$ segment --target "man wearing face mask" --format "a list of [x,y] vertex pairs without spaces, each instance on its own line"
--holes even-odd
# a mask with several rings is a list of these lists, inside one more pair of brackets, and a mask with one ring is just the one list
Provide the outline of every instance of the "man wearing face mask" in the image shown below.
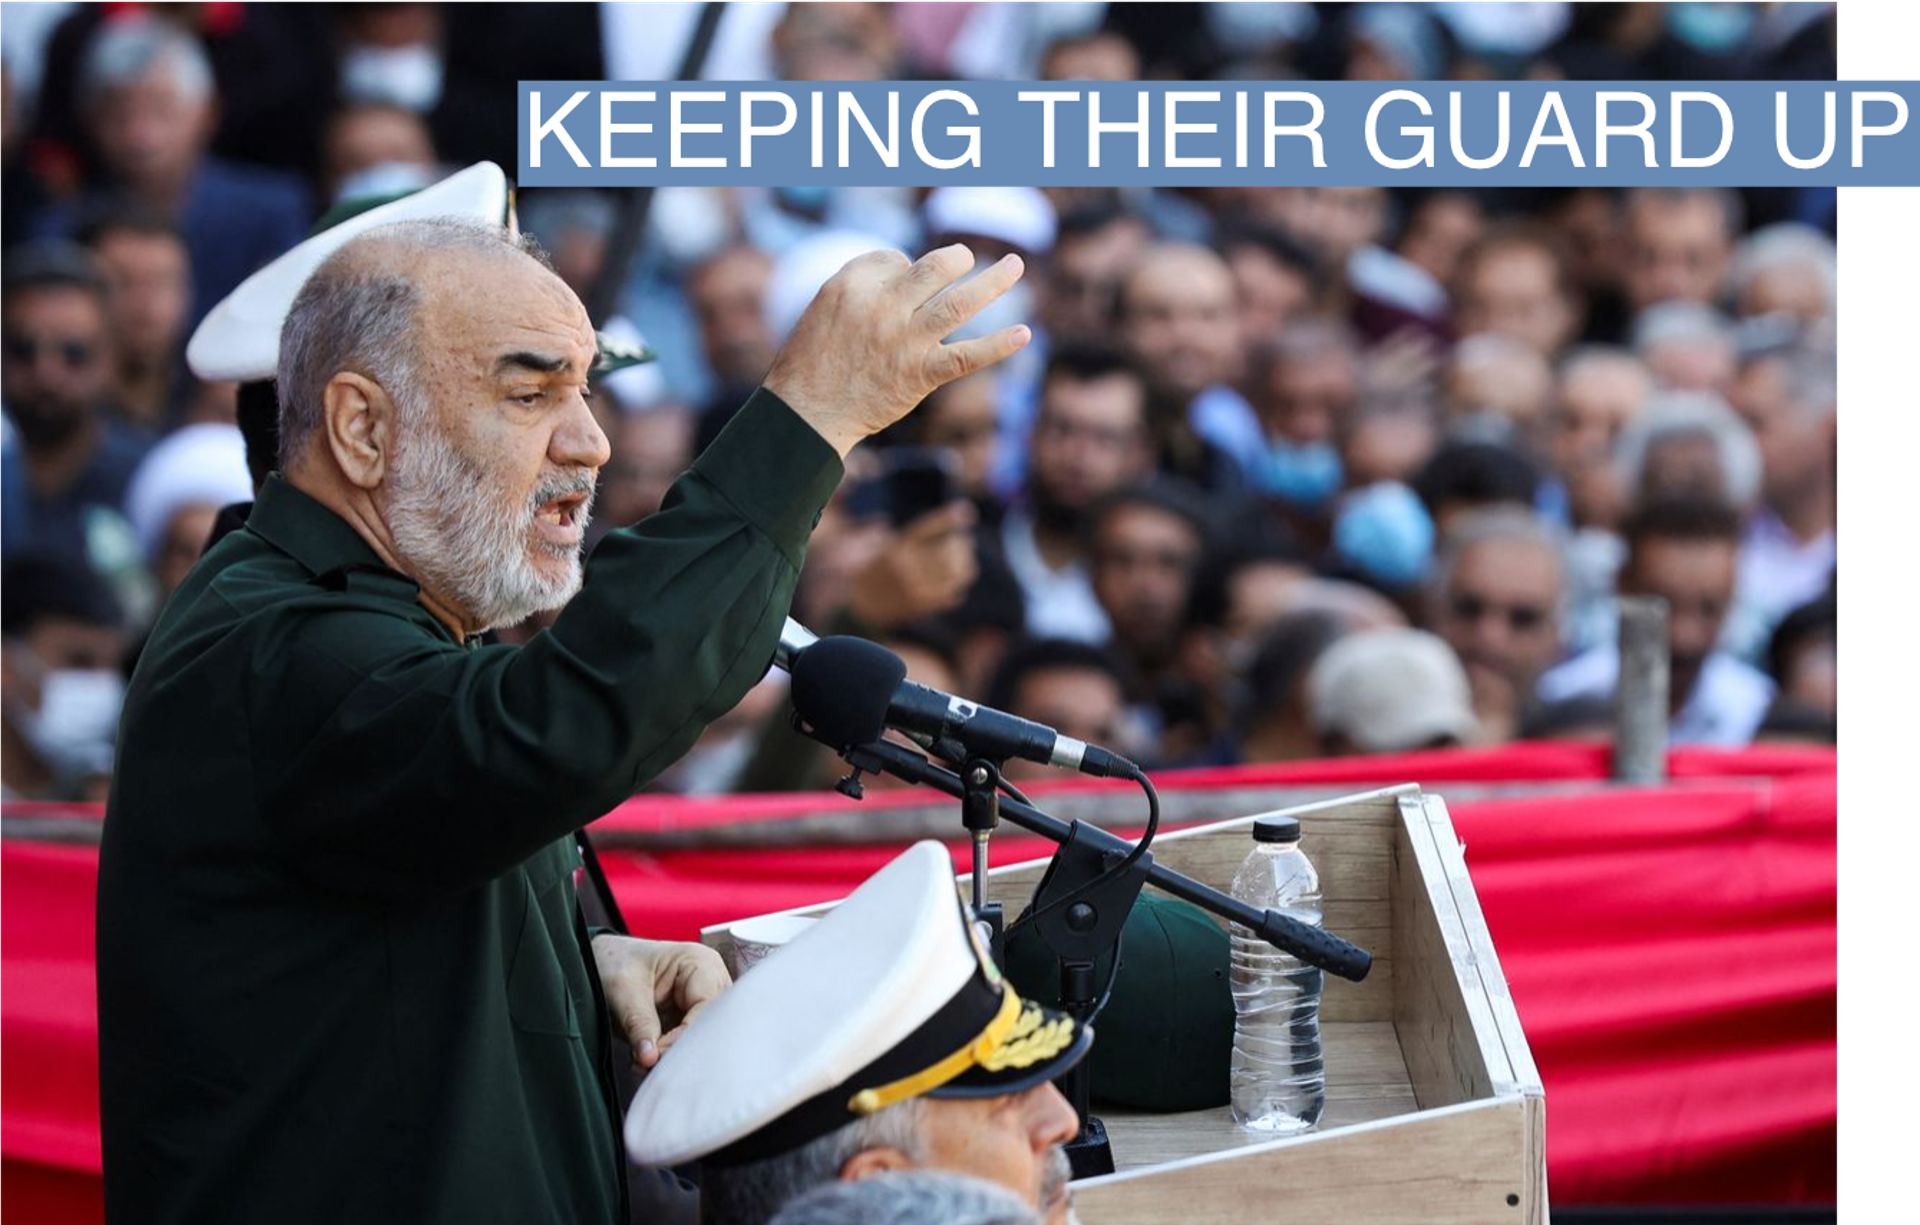
[[1356,411],[1360,397],[1360,360],[1357,340],[1343,325],[1309,319],[1295,323],[1271,343],[1255,348],[1250,388],[1266,435],[1266,449],[1253,474],[1260,489],[1293,511],[1311,514],[1322,511],[1342,486],[1343,470],[1335,442],[1344,421]]
[[113,756],[114,739],[124,688],[120,667],[127,645],[119,609],[105,585],[83,565],[57,556],[33,555],[8,562],[0,583],[0,690],[5,716],[0,722],[0,780],[7,798],[101,799]]

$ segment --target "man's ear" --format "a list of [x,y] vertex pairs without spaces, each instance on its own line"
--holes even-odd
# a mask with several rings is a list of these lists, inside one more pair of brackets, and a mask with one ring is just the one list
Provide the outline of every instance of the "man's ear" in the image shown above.
[[396,407],[384,389],[371,380],[352,372],[335,373],[322,392],[323,428],[326,442],[342,474],[353,485],[368,490],[378,487],[385,479],[396,435]]
[[901,1150],[888,1146],[863,1149],[851,1157],[841,1166],[840,1180],[852,1182],[885,1173],[914,1168],[914,1164]]

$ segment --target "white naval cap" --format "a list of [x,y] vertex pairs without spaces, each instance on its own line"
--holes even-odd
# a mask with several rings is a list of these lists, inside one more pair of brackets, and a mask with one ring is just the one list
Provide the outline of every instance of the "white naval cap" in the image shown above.
[[509,184],[503,169],[491,162],[479,162],[424,188],[360,211],[315,233],[252,274],[209,312],[189,339],[186,352],[189,367],[197,377],[209,381],[255,382],[276,377],[281,329],[295,298],[314,270],[352,238],[384,224],[451,217],[499,226],[508,216]]
[[624,1133],[628,1155],[641,1166],[670,1166],[696,1159],[731,1165],[787,1151],[895,1103],[917,1096],[984,1097],[1020,1092],[1057,1077],[1085,1056],[1093,1032],[1065,1014],[1020,998],[995,968],[969,923],[957,892],[949,853],[929,840],[908,849],[802,934],[770,954],[702,1013],[646,1077],[627,1112]]

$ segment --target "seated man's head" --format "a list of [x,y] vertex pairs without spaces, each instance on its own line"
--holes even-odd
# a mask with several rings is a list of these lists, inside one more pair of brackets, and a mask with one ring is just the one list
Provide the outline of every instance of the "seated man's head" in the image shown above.
[[1483,419],[1489,428],[1496,427],[1522,446],[1529,446],[1540,436],[1552,397],[1553,379],[1547,360],[1524,342],[1494,331],[1470,336],[1455,347],[1447,367],[1446,390],[1450,417]]
[[912,847],[796,939],[756,963],[694,1022],[644,1081],[626,1118],[628,1154],[642,1166],[669,1166],[700,1159],[704,1219],[712,1225],[762,1225],[787,1203],[814,1187],[918,1168],[945,1170],[998,1182],[1055,1222],[1069,1219],[1064,1143],[1077,1132],[1078,1119],[1052,1082],[1085,1055],[1093,1034],[1066,1015],[1019,997],[992,964],[957,899],[949,853],[935,842]]
[[124,687],[121,663],[128,645],[121,611],[108,587],[83,561],[50,554],[8,558],[0,588],[0,698],[5,710],[0,723],[0,764],[8,792],[33,798],[70,798],[73,789],[104,778],[109,770]]
[[1754,506],[1762,491],[1764,467],[1761,451],[1746,423],[1718,396],[1703,392],[1667,392],[1651,397],[1641,414],[1621,432],[1617,445],[1617,464],[1628,497],[1637,505],[1678,496],[1698,496],[1718,500],[1742,512]]
[[1297,322],[1261,346],[1254,356],[1250,394],[1269,439],[1295,446],[1330,445],[1361,400],[1361,355],[1358,337],[1344,325],[1329,320],[1309,319]]
[[[1064,736],[1103,746],[1120,748],[1127,695],[1126,675],[1118,662],[1104,649],[1082,642],[1060,639],[1043,639],[1018,645],[1004,657],[989,689],[988,701],[997,708],[1052,727]],[[1013,778],[1050,778],[1047,767],[1017,760],[1008,762],[1004,771]]]
[[1559,544],[1550,526],[1536,513],[1516,507],[1496,507],[1462,516],[1447,536],[1431,588],[1431,625],[1464,662],[1483,723],[1513,728],[1530,703],[1537,678],[1559,658],[1561,610],[1567,581]]
[[1535,502],[1539,481],[1539,470],[1521,449],[1498,442],[1456,439],[1443,443],[1416,475],[1412,483],[1442,537],[1451,531],[1455,520],[1473,510],[1494,506],[1514,506],[1529,510]]
[[218,112],[213,71],[204,49],[194,36],[155,16],[131,16],[125,20],[101,23],[84,51],[77,91],[82,116],[105,168],[118,185],[157,205],[174,205],[189,182],[213,134]]
[[1546,443],[1554,471],[1566,488],[1572,520],[1577,527],[1610,527],[1623,511],[1619,476],[1611,458],[1618,437],[1629,422],[1635,419],[1654,392],[1654,379],[1643,363],[1626,350],[1591,345],[1575,350],[1562,362],[1557,374],[1555,400],[1549,415]]
[[1113,202],[1094,202],[1069,210],[1060,216],[1051,258],[1037,279],[1038,320],[1054,342],[1104,342],[1111,334],[1117,290],[1123,277],[1151,241],[1151,230],[1144,219]]
[[1670,698],[1676,710],[1687,702],[1709,656],[1716,649],[1734,595],[1741,530],[1740,517],[1722,501],[1695,495],[1679,494],[1647,502],[1635,510],[1622,526],[1629,552],[1617,582],[1622,595],[1657,596],[1666,601],[1670,658]]
[[1193,244],[1164,243],[1148,248],[1121,283],[1118,298],[1119,333],[1132,358],[1145,375],[1154,398],[1167,412],[1183,414],[1200,392],[1240,377],[1243,358],[1236,283],[1226,262],[1211,249]]
[[1783,313],[1807,325],[1827,324],[1833,319],[1836,302],[1837,255],[1833,238],[1812,227],[1791,220],[1758,229],[1741,241],[1734,254],[1729,278],[1732,303],[1741,318]]
[[0,395],[29,452],[58,449],[91,427],[97,408],[110,392],[114,366],[108,283],[96,260],[83,248],[64,242],[41,242],[17,247],[7,252],[4,280],[0,280],[0,315],[4,316],[3,346],[0,350]]
[[119,358],[124,365],[144,370],[161,369],[176,361],[184,339],[192,298],[190,256],[182,233],[163,213],[130,202],[89,219],[80,238],[95,255],[111,287],[112,324]]
[[1112,625],[1114,645],[1134,664],[1150,671],[1163,665],[1172,657],[1185,623],[1194,580],[1207,543],[1207,524],[1198,501],[1179,485],[1153,484],[1121,489],[1090,512],[1088,527],[1095,594]]
[[1041,382],[1039,410],[1029,447],[1028,501],[1036,520],[1049,531],[1078,532],[1090,507],[1119,488],[1142,478],[1151,464],[1144,380],[1116,350],[1079,344],[1062,347],[1052,355]]
[[1699,303],[1676,301],[1650,306],[1636,318],[1632,333],[1633,349],[1661,385],[1674,390],[1724,392],[1736,373],[1737,349],[1736,334],[1730,321],[1715,308]]
[[321,265],[302,287],[283,326],[279,369],[280,443],[283,467],[294,484],[350,520],[388,564],[420,583],[422,603],[459,632],[474,633],[565,604],[581,582],[581,550],[598,471],[609,456],[609,443],[586,403],[588,375],[597,355],[596,335],[578,298],[537,256],[500,228],[437,220],[381,226],[348,242]]
[[1463,254],[1456,275],[1456,324],[1461,335],[1499,334],[1524,343],[1549,361],[1579,332],[1585,310],[1569,263],[1548,230],[1523,227],[1499,229],[1489,234]]
[[1623,280],[1630,306],[1638,309],[1669,300],[1709,303],[1719,299],[1731,264],[1734,238],[1743,226],[1743,204],[1733,189],[1710,187],[1641,187],[1628,194],[1623,216],[1626,235],[1626,264]]

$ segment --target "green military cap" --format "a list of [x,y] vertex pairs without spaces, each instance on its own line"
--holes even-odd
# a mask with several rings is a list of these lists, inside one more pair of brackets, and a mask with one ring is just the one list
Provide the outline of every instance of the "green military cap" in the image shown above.
[[[351,239],[379,226],[404,221],[452,218],[499,225],[518,233],[512,187],[503,170],[493,162],[480,162],[419,190],[366,195],[339,203],[321,218],[308,238],[252,274],[210,311],[189,340],[186,360],[197,377],[210,381],[260,382],[273,379],[277,372],[281,328],[296,296],[314,270]],[[589,376],[595,379],[654,359],[647,347],[599,334],[599,352]]]
[[[1089,1059],[1094,1100],[1131,1109],[1183,1111],[1225,1106],[1229,1099],[1229,1079],[1235,1015],[1230,986],[1230,943],[1226,932],[1195,905],[1143,891],[1122,930],[1120,971],[1105,1008],[1096,1018],[1100,1039]],[[1037,930],[1030,926],[1015,930],[1006,943],[1006,976],[1026,997],[1052,1001],[1059,996],[1059,965]],[[1111,951],[1096,963],[1095,982],[1105,985],[1114,965]]]

